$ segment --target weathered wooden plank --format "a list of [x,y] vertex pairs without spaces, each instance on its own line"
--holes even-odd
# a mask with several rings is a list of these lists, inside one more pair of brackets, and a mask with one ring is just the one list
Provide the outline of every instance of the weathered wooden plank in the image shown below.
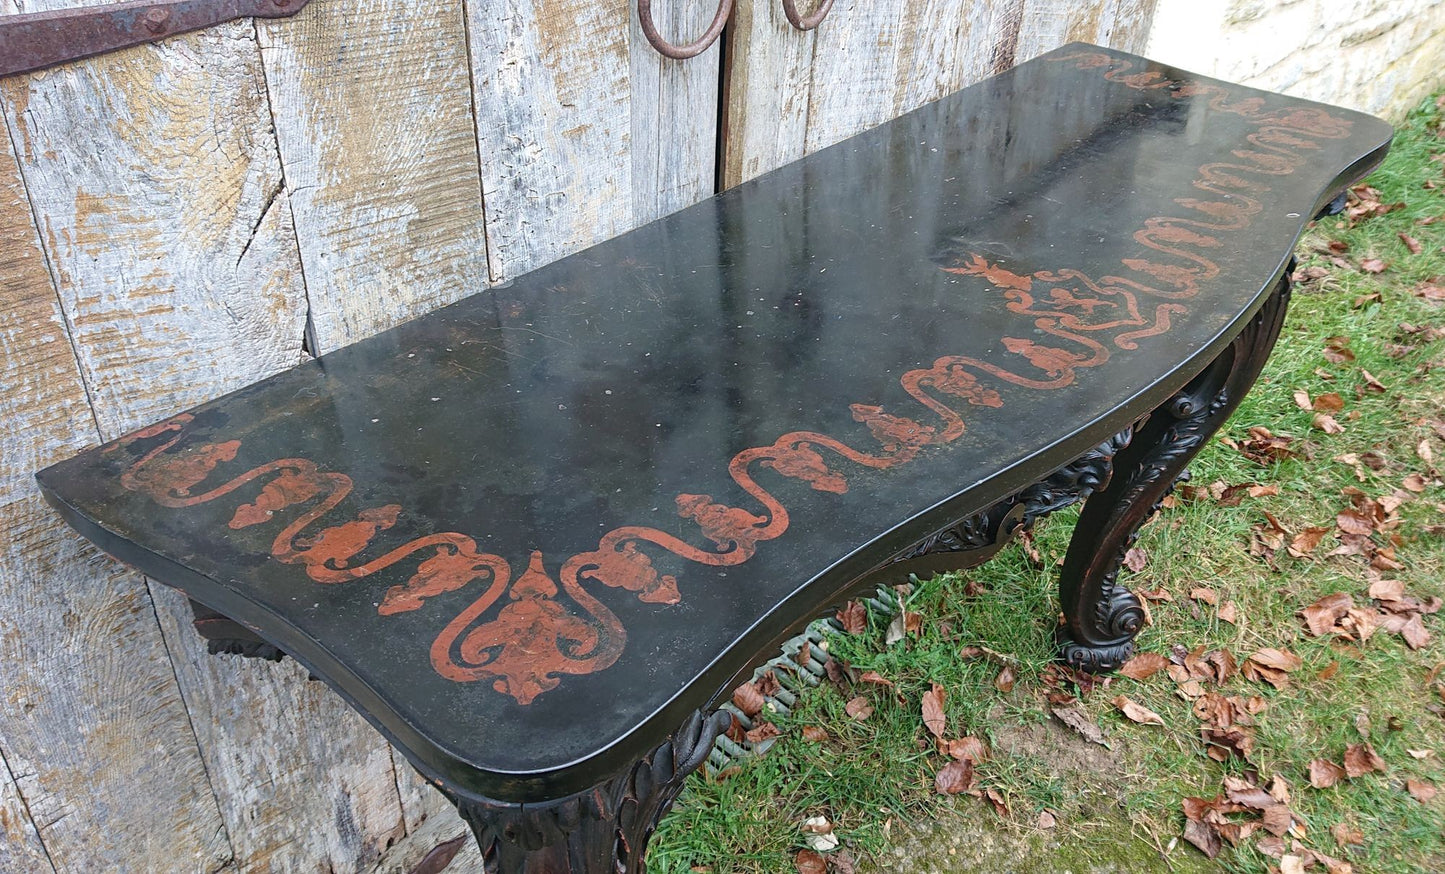
[[[64,311],[102,435],[108,438],[301,361],[306,302],[288,192],[283,182],[254,27],[244,22],[97,59],[6,85],[4,93]],[[159,612],[175,665],[166,665],[167,682],[180,681],[240,870],[362,870],[403,827],[388,747],[337,698],[262,667],[204,658],[174,596],[157,588],[157,607],[145,609],[152,630]],[[101,799],[106,805],[129,806],[138,801],[120,791]],[[147,805],[165,797],[158,791],[145,793]],[[191,790],[211,791],[202,779]]]
[[[641,35],[630,0],[506,0],[500,3],[470,3],[468,13],[478,142],[480,151],[492,279],[503,281],[710,194],[716,124],[717,48],[684,63],[661,60]],[[658,4],[659,25],[676,34],[702,18],[707,0],[689,0],[674,12]]]
[[[304,304],[288,197],[282,185],[256,45],[249,24],[235,23],[4,83],[4,97],[78,357],[103,435],[110,437],[301,361]],[[66,5],[70,0],[46,0],[49,6]]]
[[473,67],[474,95],[492,278],[500,282],[630,228],[632,198],[628,72],[628,0],[504,0],[468,4],[468,29]]
[[827,20],[811,35],[799,34],[788,25],[775,3],[767,11],[739,10],[730,50],[723,185],[731,186],[865,130],[1076,38],[1138,51],[1146,35],[1154,0],[1101,0],[1083,5],[1056,0],[932,0],[911,6],[839,0]]
[[461,873],[483,870],[479,849],[470,829],[452,806],[439,792],[424,781],[399,754],[393,751],[403,803],[408,815],[408,834],[387,850],[369,874],[411,874],[426,857],[442,845],[460,839],[461,844],[455,848],[456,854],[446,870]]
[[238,857],[239,870],[260,872],[363,871],[373,866],[388,846],[405,834],[388,745],[363,719],[321,683],[307,681],[307,671],[288,659],[276,664],[207,653],[205,644],[190,625],[189,607],[183,595],[162,586],[153,586],[158,612],[176,661],[187,668],[177,673]]
[[[721,41],[703,53],[685,61],[670,60],[653,50],[642,31],[634,6],[629,35],[632,192],[631,226],[641,225],[698,202],[714,192],[716,176],[718,102],[721,67]],[[654,19],[662,34],[675,42],[690,42],[705,31],[717,8],[714,0],[658,0],[653,6]]]
[[257,22],[275,126],[305,271],[316,355],[365,337],[485,287],[488,278],[481,188],[461,0],[437,4],[400,4],[386,0],[315,0],[295,18]]
[[1144,52],[1157,0],[1094,0],[1086,4],[1061,3],[1057,0],[1025,0],[1023,22],[1016,52],[1016,62],[1022,62],[1071,41],[1089,42],[1137,53]]
[[[806,144],[809,100],[816,30],[800,34],[788,21],[779,2],[738,4],[725,38],[729,40],[726,64],[724,134],[721,182],[726,189],[803,156]],[[832,27],[840,11],[837,3],[822,27]]]
[[41,874],[55,870],[41,843],[38,832],[5,760],[2,749],[0,749],[0,872],[7,874]]
[[[33,483],[32,472],[96,441],[97,433],[8,138],[0,150],[0,310],[7,314],[0,335],[0,422],[5,450],[0,460],[0,654],[0,730],[6,763],[46,851],[62,871],[214,871],[233,856],[153,613],[152,603],[139,578],[102,557],[47,509]],[[29,867],[9,868],[9,853],[31,853],[29,843],[0,851],[5,870],[30,871]]]

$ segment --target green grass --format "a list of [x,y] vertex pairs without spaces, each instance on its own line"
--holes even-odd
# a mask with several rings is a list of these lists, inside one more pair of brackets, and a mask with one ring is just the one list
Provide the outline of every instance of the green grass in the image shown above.
[[[1445,692],[1431,675],[1445,660],[1445,613],[1425,617],[1431,643],[1412,652],[1398,635],[1379,633],[1364,645],[1306,636],[1297,611],[1324,595],[1342,591],[1368,603],[1369,567],[1362,556],[1329,556],[1333,535],[1303,559],[1278,550],[1273,565],[1250,553],[1251,531],[1271,514],[1290,530],[1333,523],[1354,487],[1376,498],[1399,490],[1407,474],[1437,475],[1415,449],[1424,440],[1445,468],[1445,440],[1429,426],[1445,416],[1445,343],[1402,332],[1400,324],[1445,326],[1445,308],[1410,293],[1421,283],[1445,277],[1445,221],[1420,225],[1419,219],[1445,215],[1445,168],[1440,111],[1431,99],[1408,117],[1384,166],[1368,180],[1384,202],[1407,205],[1349,228],[1343,217],[1323,218],[1301,242],[1301,267],[1325,267],[1326,276],[1298,284],[1282,339],[1264,375],[1220,436],[1243,441],[1251,424],[1292,436],[1302,456],[1263,466],[1216,440],[1192,463],[1193,484],[1276,484],[1280,493],[1225,506],[1209,499],[1179,500],[1144,528],[1139,544],[1149,558],[1143,571],[1122,577],[1135,591],[1163,587],[1175,600],[1151,605],[1154,622],[1139,635],[1139,650],[1168,654],[1170,646],[1226,648],[1241,662],[1262,646],[1289,649],[1305,662],[1283,691],[1235,676],[1219,692],[1266,699],[1251,760],[1223,765],[1207,758],[1190,705],[1163,672],[1141,683],[1118,677],[1083,695],[1083,707],[1108,734],[1109,749],[1084,742],[1047,715],[1057,564],[1067,545],[1072,514],[1060,513],[1036,530],[1037,563],[1015,545],[978,571],[920,582],[908,596],[907,607],[924,615],[922,633],[885,646],[886,617],[874,616],[865,635],[832,637],[829,652],[861,671],[874,670],[896,685],[820,686],[777,722],[784,734],[770,752],[723,774],[698,774],[653,841],[649,868],[661,872],[788,872],[804,842],[803,819],[825,814],[860,870],[1194,871],[1267,872],[1279,866],[1248,840],[1211,863],[1181,839],[1183,796],[1215,796],[1226,774],[1280,775],[1290,784],[1302,844],[1350,862],[1359,873],[1445,871],[1445,796],[1420,804],[1403,789],[1407,777],[1445,788],[1445,719],[1428,708],[1445,705]],[[1393,548],[1401,569],[1384,572],[1418,597],[1445,596],[1445,488],[1432,484],[1398,509]],[[986,738],[993,755],[978,767],[978,788],[996,790],[1009,804],[1005,817],[974,796],[938,796],[932,780],[944,761],[929,742],[918,704],[934,682],[947,688],[948,735]],[[1366,739],[1389,767],[1324,790],[1309,787],[1308,762],[1319,757],[1339,762],[1346,746]],[[1321,432],[1292,396],[1339,393],[1341,434]],[[1159,713],[1167,727],[1129,724],[1110,703],[1120,693]],[[1210,587],[1239,606],[1236,625],[1187,596],[1194,586]],[[1389,266],[1377,275],[1329,262],[1328,243],[1345,243],[1348,262],[1380,258]],[[1348,337],[1355,361],[1331,364],[1323,354],[1329,337]],[[843,712],[848,697],[867,695],[875,712],[861,723]],[[1338,823],[1361,829],[1363,845],[1339,847],[1329,832]],[[993,681],[1005,661],[1018,673],[1012,692],[998,691]],[[829,739],[815,744],[802,737],[803,726],[823,726]],[[1375,452],[1376,464],[1355,466],[1332,459]],[[1366,391],[1364,369],[1387,386],[1383,393]],[[1036,827],[1043,809],[1058,819],[1051,830]],[[1411,255],[1399,233],[1418,239],[1422,253]],[[984,657],[959,658],[969,645],[986,649]],[[1433,750],[1433,758],[1415,759],[1407,750]]]

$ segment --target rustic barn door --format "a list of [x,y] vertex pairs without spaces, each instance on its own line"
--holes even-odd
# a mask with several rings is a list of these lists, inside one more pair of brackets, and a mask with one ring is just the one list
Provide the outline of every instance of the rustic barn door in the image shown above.
[[[1153,0],[932,0],[914,5],[841,0],[817,31],[795,31],[775,0],[742,0],[722,42],[690,61],[664,60],[648,45],[629,0],[314,0],[293,19],[239,22],[39,73],[0,79],[0,441],[0,871],[407,871],[437,844],[462,834],[462,823],[365,722],[296,666],[206,655],[179,596],[120,567],[71,534],[40,501],[30,474],[74,451],[286,368],[673,211],[1072,38],[1139,50]],[[658,29],[680,43],[703,31],[714,11],[712,0],[655,0]],[[39,11],[96,0],[0,0],[0,15]],[[456,870],[478,867],[471,848]]]

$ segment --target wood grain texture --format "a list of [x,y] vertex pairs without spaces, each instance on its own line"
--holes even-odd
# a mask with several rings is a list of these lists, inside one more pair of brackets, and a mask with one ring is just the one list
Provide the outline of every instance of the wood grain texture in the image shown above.
[[102,433],[111,437],[300,362],[305,305],[288,198],[282,184],[256,44],[249,24],[240,22],[4,82],[0,98],[11,123],[61,300]]
[[[721,40],[702,54],[686,61],[670,60],[653,50],[642,31],[634,5],[630,17],[629,46],[632,194],[631,226],[641,225],[686,207],[712,195],[715,186],[719,87],[721,72]],[[657,0],[653,6],[654,19],[662,34],[675,42],[691,41],[704,32],[717,9],[714,0]]]
[[257,22],[271,104],[304,267],[317,355],[359,339],[483,289],[487,283],[486,244],[462,2],[400,4],[383,0],[315,0],[294,18]]
[[308,681],[307,671],[289,659],[276,663],[207,654],[205,642],[191,628],[189,606],[182,594],[158,585],[152,591],[177,666],[181,686],[237,856],[239,870],[263,872],[365,871],[378,861],[386,847],[406,834],[387,743],[354,711],[320,682]]
[[[617,234],[711,193],[711,170],[716,126],[717,48],[682,64],[660,60],[642,36],[629,0],[505,0],[499,3],[470,2],[468,12],[478,142],[480,151],[492,279],[502,281]],[[687,4],[672,11],[658,3],[658,21],[666,30],[700,20],[707,0],[676,0]]]
[[[102,436],[109,438],[302,361],[306,302],[288,192],[283,181],[254,27],[240,22],[7,83],[3,93],[34,202],[43,219],[45,247]],[[177,678],[188,705],[211,781],[198,774],[187,791],[214,794],[220,818],[211,831],[234,836],[235,866],[242,871],[364,870],[404,828],[388,747],[336,697],[302,682],[205,656],[175,595],[156,587],[154,609],[140,580],[127,578],[154,634],[158,612],[174,664],[158,653],[174,701]],[[96,800],[119,810],[184,793],[144,790],[138,798],[119,789]]]
[[[9,140],[0,149],[0,310],[7,314],[0,335],[0,370],[5,390],[0,396],[4,451],[0,458],[0,652],[0,741],[16,793],[24,800],[38,841],[59,869],[70,871],[214,871],[233,856],[145,588],[138,577],[100,555],[45,507],[32,478],[34,471],[96,441],[97,433]],[[29,841],[0,851],[6,872],[37,870],[17,864],[36,849]]]
[[722,181],[726,188],[826,147],[1071,40],[1085,40],[1137,52],[1144,44],[1154,0],[1101,0],[1083,5],[1059,0],[929,0],[913,6],[838,0],[826,21],[813,34],[801,34],[789,27],[776,4],[760,9],[739,9],[730,46]]
[[55,870],[41,843],[38,832],[3,755],[3,747],[0,747],[0,872],[39,874]]

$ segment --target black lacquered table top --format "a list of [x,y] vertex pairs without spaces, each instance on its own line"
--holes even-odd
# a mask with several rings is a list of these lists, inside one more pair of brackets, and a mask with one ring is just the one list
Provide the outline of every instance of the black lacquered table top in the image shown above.
[[120,559],[253,627],[339,689],[429,773],[466,790],[509,800],[560,794],[591,785],[652,747],[688,713],[718,696],[765,646],[835,602],[848,583],[928,534],[1048,474],[1146,412],[1202,367],[1258,307],[1318,207],[1382,158],[1391,129],[1371,117],[1217,82],[1090,46],[1071,45],[667,218],[42,471],[40,484],[70,522]]

